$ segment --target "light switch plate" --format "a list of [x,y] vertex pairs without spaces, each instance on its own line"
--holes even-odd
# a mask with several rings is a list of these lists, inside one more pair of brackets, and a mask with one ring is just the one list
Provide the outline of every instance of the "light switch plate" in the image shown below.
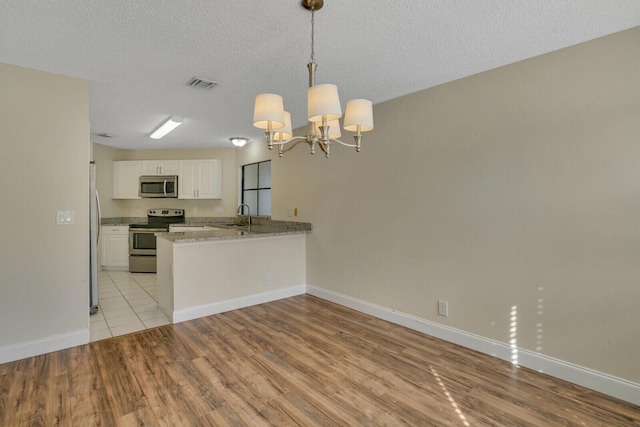
[[57,211],[56,214],[56,224],[59,225],[73,225],[75,222],[75,211]]

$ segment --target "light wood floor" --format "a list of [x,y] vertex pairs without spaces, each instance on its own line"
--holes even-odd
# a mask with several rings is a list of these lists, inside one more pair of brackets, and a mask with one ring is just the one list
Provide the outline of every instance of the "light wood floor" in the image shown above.
[[286,425],[321,426],[445,426],[517,425],[524,426],[640,426],[640,408],[583,388],[424,335],[306,295],[173,325],[164,326],[41,356],[0,365],[0,426],[37,426],[41,425],[106,426],[122,425],[167,426],[219,425],[246,426]]

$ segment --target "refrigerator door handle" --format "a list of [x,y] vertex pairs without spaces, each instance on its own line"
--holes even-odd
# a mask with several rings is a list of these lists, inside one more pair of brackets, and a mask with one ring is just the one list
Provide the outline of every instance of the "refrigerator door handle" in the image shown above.
[[101,209],[98,191],[96,190],[95,194],[96,194],[97,214],[97,235],[96,244],[100,243],[99,242],[100,235],[101,229]]

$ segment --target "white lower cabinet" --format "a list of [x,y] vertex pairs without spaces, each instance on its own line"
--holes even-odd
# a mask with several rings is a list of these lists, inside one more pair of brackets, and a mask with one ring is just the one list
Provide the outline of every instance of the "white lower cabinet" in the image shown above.
[[129,267],[129,226],[105,226],[101,227],[100,243],[101,257],[101,266],[106,270],[123,270],[128,271]]

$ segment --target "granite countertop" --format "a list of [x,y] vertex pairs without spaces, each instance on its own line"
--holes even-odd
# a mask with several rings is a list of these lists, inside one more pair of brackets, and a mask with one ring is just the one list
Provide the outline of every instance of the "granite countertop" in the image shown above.
[[106,218],[101,218],[101,225],[114,226],[127,226],[130,224],[136,224],[147,223],[147,217],[110,217]]
[[[156,236],[170,241],[174,243],[192,243],[212,241],[253,238],[261,238],[290,235],[305,234],[311,232],[311,227],[287,228],[280,228],[275,226],[261,225],[254,225],[250,226],[242,226],[218,228],[205,230],[180,232],[171,232],[155,233]],[[215,223],[213,224],[202,224],[208,226],[219,227]],[[306,223],[297,223],[301,225]]]
[[[222,240],[271,237],[288,235],[305,234],[312,231],[311,223],[272,220],[266,217],[252,217],[252,226],[242,225],[246,223],[246,215],[236,217],[185,217],[185,223],[174,224],[175,227],[185,226],[199,226],[216,227],[215,229],[179,232],[167,232],[155,233],[157,237],[163,238],[175,243],[189,243]],[[116,217],[114,218],[102,218],[101,225],[125,225],[148,222],[146,217]]]

